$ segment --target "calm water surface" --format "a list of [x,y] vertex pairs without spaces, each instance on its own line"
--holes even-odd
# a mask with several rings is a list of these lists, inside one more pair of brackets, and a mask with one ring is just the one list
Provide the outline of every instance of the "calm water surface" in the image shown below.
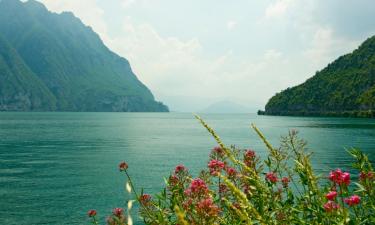
[[[163,177],[167,176],[176,164],[183,163],[195,174],[207,164],[207,155],[215,143],[206,131],[190,114],[174,113],[0,113],[0,224],[87,224],[86,210],[96,208],[101,216],[108,215],[113,207],[124,207],[124,202],[130,197],[124,191],[124,177],[118,172],[117,165],[122,160],[128,161],[130,167],[129,171],[136,181],[136,186],[145,188],[145,192],[156,193],[163,185]],[[255,123],[275,146],[281,135],[286,134],[290,128],[298,128],[301,136],[308,141],[310,150],[314,152],[313,164],[320,174],[337,167],[347,167],[350,163],[351,157],[345,152],[345,148],[359,147],[370,156],[371,160],[375,161],[375,120],[369,119],[280,117],[260,116],[253,114],[205,114],[201,116],[218,132],[226,144],[235,144],[240,147],[255,149],[260,155],[264,155],[266,149],[250,128],[250,123]]]

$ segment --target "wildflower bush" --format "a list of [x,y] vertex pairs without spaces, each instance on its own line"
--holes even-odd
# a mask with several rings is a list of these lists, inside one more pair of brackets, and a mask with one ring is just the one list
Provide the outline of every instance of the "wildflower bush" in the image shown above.
[[[191,225],[224,224],[236,225],[245,224],[375,224],[375,177],[373,169],[368,157],[358,150],[352,149],[348,151],[354,158],[353,169],[359,172],[358,181],[353,181],[349,172],[337,169],[324,176],[317,176],[313,171],[310,160],[311,154],[306,152],[306,143],[297,137],[297,132],[293,130],[281,139],[281,144],[279,148],[273,147],[253,124],[252,127],[266,146],[268,150],[268,157],[263,161],[257,156],[256,152],[250,149],[244,150],[226,146],[217,135],[201,118],[197,116],[202,125],[210,132],[219,145],[213,148],[210,154],[207,169],[203,170],[195,179],[184,165],[178,165],[166,181],[166,187],[158,194],[154,196],[143,193],[137,194],[127,170],[128,164],[122,162],[119,166],[120,171],[126,175],[128,180],[127,189],[133,192],[140,206],[139,214],[145,224],[156,225]],[[107,219],[107,224],[132,224],[131,218],[124,215],[123,209],[117,207]],[[88,214],[94,224],[98,224],[95,210],[90,210]],[[129,210],[132,204],[128,204]]]

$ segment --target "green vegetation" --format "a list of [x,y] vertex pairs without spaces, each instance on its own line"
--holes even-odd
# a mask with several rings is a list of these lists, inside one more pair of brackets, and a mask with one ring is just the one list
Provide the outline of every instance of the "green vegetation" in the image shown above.
[[58,14],[49,12],[41,3],[31,0],[24,3],[17,0],[1,0],[0,5],[0,110],[5,111],[141,111],[168,111],[167,107],[160,102],[156,102],[150,90],[140,82],[132,71],[128,61],[112,52],[105,46],[99,37],[91,28],[86,26],[71,13]]
[[[218,145],[211,151],[206,169],[202,170],[198,177],[194,178],[186,167],[179,164],[166,180],[166,186],[160,193],[153,196],[136,190],[130,176],[131,166],[124,162],[119,163],[119,171],[125,174],[127,192],[133,192],[135,200],[130,200],[127,205],[127,212],[122,208],[115,208],[107,218],[107,224],[114,225],[128,225],[133,224],[129,212],[134,202],[138,201],[141,217],[145,224],[156,225],[173,225],[177,224],[192,225],[245,225],[258,224],[264,225],[275,224],[299,224],[350,225],[358,224],[369,225],[375,223],[375,174],[371,163],[366,155],[354,148],[348,151],[355,159],[350,172],[359,174],[357,178],[348,172],[336,169],[325,175],[321,176],[315,173],[310,162],[311,154],[307,152],[306,142],[297,137],[297,131],[291,130],[286,137],[282,137],[280,147],[276,148],[269,143],[259,129],[252,125],[254,130],[267,147],[268,153],[264,161],[252,149],[239,149],[234,146],[226,146],[216,133],[202,119],[197,116],[202,125],[211,133]],[[101,224],[96,210],[89,210],[88,215],[92,224]]]
[[336,116],[359,117],[375,117],[375,35],[365,41],[360,47],[351,53],[340,57],[332,63],[302,84],[292,88],[289,88],[273,96],[265,106],[265,112],[261,111],[257,114],[275,115],[312,116]]

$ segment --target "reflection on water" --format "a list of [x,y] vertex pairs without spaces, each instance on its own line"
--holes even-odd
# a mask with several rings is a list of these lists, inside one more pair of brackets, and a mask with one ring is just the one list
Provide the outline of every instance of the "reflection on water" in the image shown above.
[[344,129],[368,129],[375,130],[375,123],[352,123],[354,124],[348,123],[311,123],[309,124],[299,126],[302,127],[321,128]]
[[[123,183],[125,179],[117,170],[118,161],[126,160],[130,167],[129,171],[134,177],[138,187],[144,187],[146,192],[155,193],[163,186],[163,177],[167,176],[176,164],[184,163],[194,175],[202,168],[206,166],[208,152],[216,144],[202,126],[190,114],[164,113],[0,113],[0,224],[81,224],[86,222],[87,209],[96,208],[102,217],[111,213],[111,208],[122,206],[129,197],[124,191]],[[242,148],[253,148],[261,156],[265,156],[266,150],[263,144],[250,128],[250,123],[255,123],[264,133],[271,143],[277,146],[281,135],[285,134],[294,127],[300,131],[300,135],[308,141],[310,151],[314,151],[313,164],[319,173],[324,173],[336,167],[347,167],[352,160],[344,148],[359,147],[374,160],[375,138],[375,119],[278,117],[268,116],[257,116],[253,114],[206,114],[202,116],[217,132],[226,144],[235,144]]]

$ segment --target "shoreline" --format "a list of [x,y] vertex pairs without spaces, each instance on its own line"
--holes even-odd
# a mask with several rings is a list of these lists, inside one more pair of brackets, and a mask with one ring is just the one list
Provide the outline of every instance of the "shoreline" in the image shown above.
[[333,111],[323,112],[304,112],[306,111],[298,112],[288,111],[274,112],[270,112],[259,110],[258,109],[257,115],[280,116],[285,116],[306,117],[331,117],[362,118],[375,118],[375,111],[371,110],[363,111],[347,111],[337,112]]

